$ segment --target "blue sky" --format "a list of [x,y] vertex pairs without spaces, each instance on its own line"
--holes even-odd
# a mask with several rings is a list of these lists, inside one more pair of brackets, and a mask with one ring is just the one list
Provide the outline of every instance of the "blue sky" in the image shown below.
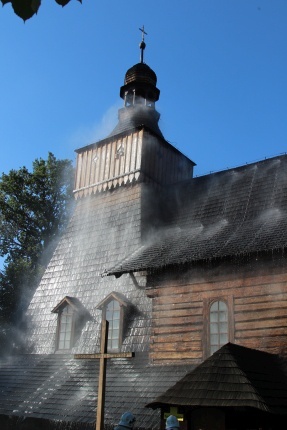
[[118,93],[127,69],[139,61],[140,26],[144,25],[147,33],[146,40],[145,62],[156,72],[161,95],[156,107],[161,114],[160,127],[166,139],[196,163],[195,174],[203,174],[235,166],[287,152],[287,0],[113,0],[107,1],[83,0],[83,4],[73,0],[63,9],[52,0],[43,0],[39,13],[25,23],[13,13],[10,3],[0,9],[1,64],[0,97],[0,138],[1,146],[0,173],[24,166],[30,168],[34,158],[46,158],[49,150],[59,158],[75,159],[74,150],[103,138],[111,131],[117,120],[117,110],[123,105]]

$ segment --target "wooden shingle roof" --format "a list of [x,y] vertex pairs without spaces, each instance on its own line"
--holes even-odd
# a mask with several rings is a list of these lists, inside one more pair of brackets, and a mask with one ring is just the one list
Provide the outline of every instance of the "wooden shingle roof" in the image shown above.
[[[73,422],[79,425],[90,424],[92,428],[95,422],[98,386],[99,360],[75,359],[71,355],[55,354],[45,355],[37,354],[27,354],[1,361],[0,372],[0,413],[12,417],[16,417],[40,419],[69,423]],[[159,412],[145,409],[145,404],[173,384],[190,370],[192,366],[177,365],[154,366],[149,364],[148,353],[137,353],[133,359],[109,359],[107,365],[105,411],[105,428],[112,429],[124,411],[129,410],[137,416],[136,429],[157,429],[159,422]]]
[[173,265],[249,254],[268,251],[284,250],[287,246],[287,156],[283,155],[256,163],[196,178],[170,188],[165,203],[170,209],[171,216],[165,227],[161,229],[130,255],[114,266],[107,268],[105,273],[118,275],[128,272],[161,268]]
[[120,115],[120,119],[118,123],[108,137],[112,137],[116,136],[120,134],[125,134],[130,133],[134,130],[143,127],[150,131],[160,138],[164,139],[163,135],[159,127],[158,123],[159,117],[159,113],[157,117],[155,111],[148,112],[148,110],[132,108],[130,111],[126,109],[119,110]]
[[189,373],[156,399],[147,405],[147,407],[158,408],[164,405],[171,405],[193,407],[246,407],[255,408],[266,412],[287,414],[287,377],[282,359],[277,355],[263,352],[229,343],[220,349],[195,369]]

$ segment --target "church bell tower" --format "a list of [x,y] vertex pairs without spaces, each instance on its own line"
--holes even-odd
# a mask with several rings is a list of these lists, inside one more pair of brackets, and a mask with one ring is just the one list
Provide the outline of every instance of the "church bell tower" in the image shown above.
[[118,111],[118,123],[113,130],[105,139],[77,150],[77,163],[75,185],[75,194],[76,198],[139,182],[152,183],[160,187],[181,181],[192,177],[194,163],[166,141],[159,127],[160,114],[156,111],[155,104],[159,98],[160,92],[157,86],[157,77],[155,73],[144,61],[144,52],[146,45],[144,39],[145,31],[142,27],[142,40],[140,44],[140,62],[131,67],[125,74],[124,84],[120,89],[120,95],[125,105]]

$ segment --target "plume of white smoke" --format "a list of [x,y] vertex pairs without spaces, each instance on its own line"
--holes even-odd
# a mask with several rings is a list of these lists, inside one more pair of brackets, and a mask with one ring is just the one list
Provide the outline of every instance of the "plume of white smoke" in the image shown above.
[[121,102],[117,102],[107,110],[107,112],[102,116],[101,120],[91,124],[84,124],[78,127],[69,138],[69,146],[75,149],[98,141],[102,139],[107,137],[111,132],[115,126],[117,122],[118,110],[121,106]]

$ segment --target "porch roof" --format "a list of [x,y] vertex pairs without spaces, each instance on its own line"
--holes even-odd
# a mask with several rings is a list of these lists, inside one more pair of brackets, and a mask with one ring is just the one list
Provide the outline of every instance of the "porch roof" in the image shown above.
[[166,405],[196,407],[249,407],[258,409],[262,411],[279,414],[287,414],[287,392],[286,363],[280,356],[228,343],[216,352],[200,365],[181,379],[174,385],[146,406],[155,409]]

